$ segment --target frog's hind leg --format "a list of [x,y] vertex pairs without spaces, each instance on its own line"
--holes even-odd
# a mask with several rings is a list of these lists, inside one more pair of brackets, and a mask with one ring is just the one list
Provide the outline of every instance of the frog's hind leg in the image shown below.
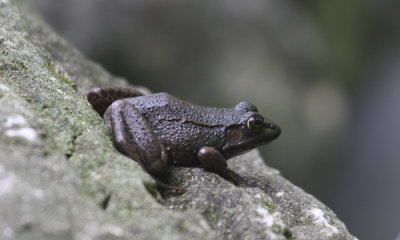
[[167,154],[159,139],[153,131],[149,123],[146,119],[133,105],[126,101],[122,100],[118,100],[110,106],[111,129],[112,141],[117,150],[136,161],[151,175],[155,178],[157,182],[161,182],[158,178],[164,179],[168,172],[168,163]]
[[104,88],[98,88],[92,89],[89,93],[88,92],[87,99],[94,109],[98,112],[101,117],[103,117],[104,113],[109,106],[114,102],[121,99],[140,96],[144,95],[144,94],[134,89],[130,88],[107,87],[102,87]]

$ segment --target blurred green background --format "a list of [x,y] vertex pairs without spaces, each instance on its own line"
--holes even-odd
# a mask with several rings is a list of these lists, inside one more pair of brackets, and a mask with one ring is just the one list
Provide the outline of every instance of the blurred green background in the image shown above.
[[53,28],[90,58],[100,63],[112,73],[125,77],[133,84],[146,86],[154,92],[165,91],[184,99],[202,105],[222,107],[231,107],[243,99],[255,104],[261,112],[279,124],[283,131],[279,139],[261,149],[267,164],[279,169],[284,176],[331,207],[346,224],[351,232],[361,239],[400,239],[400,160],[400,13],[400,1],[390,0],[338,0],[334,1],[298,0],[229,0],[177,1],[169,0],[68,0],[63,1],[41,0],[31,0],[32,6],[38,10]]

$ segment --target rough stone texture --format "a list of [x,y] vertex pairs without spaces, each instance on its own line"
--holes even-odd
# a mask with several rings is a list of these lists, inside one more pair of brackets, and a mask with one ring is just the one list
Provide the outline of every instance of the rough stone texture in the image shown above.
[[20,1],[0,0],[0,122],[0,239],[238,239],[353,239],[342,222],[335,217],[334,213],[317,200],[296,187],[280,176],[279,172],[266,166],[256,150],[230,161],[229,166],[233,170],[232,175],[240,184],[236,186],[214,174],[198,168],[171,168],[172,183],[187,188],[187,193],[178,195],[169,191],[158,192],[154,181],[133,161],[119,154],[112,146],[105,124],[86,102],[84,95],[92,87],[109,85],[118,86],[128,86],[124,80],[110,75],[99,66],[87,60],[54,33]]
[[173,168],[174,181],[183,183],[184,187],[188,188],[188,192],[182,196],[165,196],[167,204],[176,209],[183,209],[194,208],[202,214],[219,236],[223,236],[226,239],[288,239],[292,238],[297,239],[356,239],[348,233],[344,224],[338,220],[333,212],[313,197],[284,179],[277,170],[267,167],[262,160],[257,151],[252,151],[247,154],[237,157],[229,161],[229,167],[234,171],[233,175],[239,183],[238,187],[218,177],[214,174],[201,169]]

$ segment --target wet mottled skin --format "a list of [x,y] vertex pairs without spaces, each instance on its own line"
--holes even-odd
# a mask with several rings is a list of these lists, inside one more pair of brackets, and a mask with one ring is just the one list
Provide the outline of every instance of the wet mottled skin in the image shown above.
[[141,164],[150,174],[157,178],[164,178],[170,164],[193,166],[199,165],[218,173],[223,174],[227,167],[226,160],[232,157],[273,140],[280,135],[280,128],[269,120],[261,116],[254,105],[247,102],[241,102],[233,108],[223,108],[205,107],[186,102],[166,93],[161,93],[145,95],[134,89],[111,88],[96,88],[89,92],[88,100],[94,108],[102,117],[107,110],[111,121],[111,133],[114,146],[122,153],[130,157]]

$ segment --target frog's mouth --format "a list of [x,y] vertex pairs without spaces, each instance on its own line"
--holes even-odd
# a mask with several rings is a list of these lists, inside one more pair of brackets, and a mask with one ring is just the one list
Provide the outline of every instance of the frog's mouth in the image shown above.
[[222,152],[225,158],[227,159],[243,153],[257,147],[261,145],[267,144],[278,137],[280,136],[281,130],[279,126],[273,123],[264,123],[262,128],[256,131],[252,130],[245,126],[241,125],[234,126],[227,129],[226,134],[226,140],[224,145],[222,148]]

